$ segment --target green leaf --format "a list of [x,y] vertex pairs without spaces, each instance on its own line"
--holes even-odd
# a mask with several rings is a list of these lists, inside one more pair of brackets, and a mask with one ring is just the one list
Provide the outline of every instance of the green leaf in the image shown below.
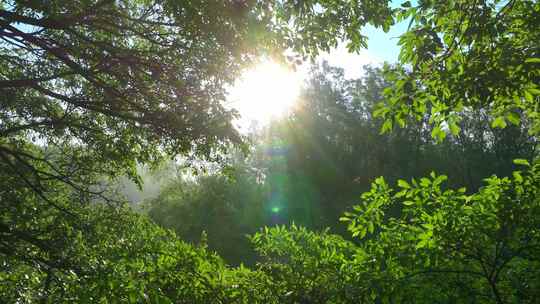
[[446,133],[441,129],[442,128],[438,125],[434,127],[431,133],[431,136],[438,141],[441,142],[445,139],[446,135]]
[[367,233],[367,228],[365,227],[363,227],[359,229],[359,238],[363,238],[365,237]]
[[427,178],[423,177],[422,179],[421,177],[420,184],[423,187],[429,187],[431,185],[431,181]]
[[390,110],[385,106],[383,106],[373,111],[373,116],[376,117],[384,117]]
[[540,58],[527,58],[525,61],[525,63],[540,63]]
[[373,233],[374,231],[374,226],[373,222],[369,221],[371,222],[366,223],[368,224],[368,229],[369,233]]
[[434,185],[438,185],[447,180],[447,176],[445,175],[441,175],[437,177],[436,178],[433,182]]
[[405,180],[399,179],[398,182],[398,186],[402,188],[409,189],[411,188],[409,184]]
[[429,223],[426,223],[422,224],[423,227],[429,230],[433,230],[434,228],[433,224]]
[[449,126],[450,130],[452,134],[452,135],[456,136],[460,133],[461,129],[456,123],[450,123]]
[[406,196],[407,194],[407,190],[404,190],[397,192],[394,197],[396,198],[400,198]]
[[384,134],[392,130],[393,126],[393,123],[391,119],[387,119],[383,124],[381,131],[381,134]]
[[523,177],[522,177],[520,172],[518,171],[514,171],[513,174],[513,176],[516,182],[521,183],[523,182]]
[[506,127],[507,125],[505,120],[504,117],[500,116],[493,120],[492,125],[491,123],[492,128],[500,128],[502,129]]
[[530,164],[527,160],[523,159],[515,159],[514,158],[513,163],[518,165],[529,166],[530,168]]
[[533,95],[540,95],[540,90],[536,88],[528,88],[527,91],[531,93]]
[[395,117],[396,121],[401,128],[404,128],[406,124],[404,119],[400,117]]
[[521,119],[519,114],[515,112],[509,112],[508,114],[507,112],[506,118],[508,121],[514,125],[519,125]]
[[527,90],[524,91],[524,96],[527,101],[529,102],[533,102],[534,98],[532,94]]
[[416,249],[420,249],[426,247],[426,246],[428,243],[429,239],[422,239],[418,244],[417,242]]

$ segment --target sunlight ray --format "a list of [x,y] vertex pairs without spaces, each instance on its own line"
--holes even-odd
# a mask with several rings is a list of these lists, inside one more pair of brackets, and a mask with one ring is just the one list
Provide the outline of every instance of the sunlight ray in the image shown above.
[[278,117],[287,111],[293,105],[299,94],[303,78],[299,72],[295,72],[277,63],[269,61],[264,61],[253,68],[245,72],[235,85],[230,91],[229,99],[232,107],[238,110],[241,116],[240,122],[241,128],[253,121],[263,124],[274,118]]

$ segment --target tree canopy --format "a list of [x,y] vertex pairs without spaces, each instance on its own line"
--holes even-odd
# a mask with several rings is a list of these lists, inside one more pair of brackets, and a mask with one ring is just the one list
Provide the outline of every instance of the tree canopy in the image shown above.
[[537,1],[452,1],[448,3],[436,1],[420,1],[415,7],[408,1],[404,2],[396,16],[398,20],[410,19],[409,30],[400,37],[401,52],[400,61],[406,68],[389,72],[388,79],[394,81],[396,85],[388,89],[384,105],[377,111],[377,115],[386,119],[384,130],[389,130],[393,125],[403,125],[407,116],[420,118],[426,113],[430,113],[430,122],[435,126],[433,135],[442,140],[445,136],[444,128],[455,134],[459,133],[459,120],[468,109],[484,108],[488,111],[494,128],[503,128],[509,124],[518,125],[531,125],[531,132],[539,133],[538,95],[540,54],[538,43],[540,21],[539,17],[540,5]]
[[[225,89],[241,71],[262,56],[282,57],[284,49],[291,48],[296,56],[311,56],[336,44],[338,38],[355,37],[363,41],[358,25],[373,21],[377,25],[393,23],[389,9],[380,5],[356,6],[347,1],[294,3],[277,1],[99,1],[0,1],[0,134],[1,187],[8,190],[1,193],[3,235],[28,245],[20,233],[34,233],[19,225],[22,209],[37,210],[24,216],[38,221],[43,210],[55,209],[61,212],[56,215],[75,216],[71,206],[98,201],[112,201],[105,185],[111,178],[126,175],[137,181],[136,164],[152,164],[164,158],[179,155],[218,159],[230,143],[239,144],[243,141],[230,124],[235,112],[224,109]],[[325,20],[333,26],[320,27],[319,23]],[[354,8],[355,14],[348,14],[350,8]],[[65,197],[60,194],[74,192]]]
[[[317,0],[297,1],[230,0],[226,1],[119,0],[43,1],[0,0],[0,302],[30,303],[535,303],[540,296],[540,167],[537,142],[540,129],[540,3],[534,0],[476,1],[406,1],[393,9],[388,1]],[[138,183],[137,165],[152,165],[176,156],[230,162],[231,146],[248,144],[234,129],[230,121],[237,113],[224,107],[226,87],[246,68],[265,55],[285,62],[310,58],[345,41],[351,52],[367,46],[361,28],[368,24],[388,30],[394,22],[408,20],[409,28],[400,38],[400,63],[367,69],[364,78],[346,81],[341,70],[325,65],[314,68],[296,109],[264,130],[248,161],[234,161],[233,172],[173,180],[156,199],[148,202],[148,214],[139,214],[121,200],[108,183],[124,175]],[[230,245],[244,232],[256,253],[249,265],[229,266],[214,250],[233,260],[239,253]],[[349,231],[331,226],[340,214]],[[252,233],[260,225],[273,225]]]

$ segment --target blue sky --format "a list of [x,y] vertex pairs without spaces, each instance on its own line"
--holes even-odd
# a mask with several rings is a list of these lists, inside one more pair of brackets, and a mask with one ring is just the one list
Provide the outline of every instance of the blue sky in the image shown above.
[[367,52],[383,61],[396,62],[399,54],[399,45],[398,47],[399,36],[406,31],[408,24],[405,20],[391,27],[388,33],[384,33],[383,29],[377,29],[372,26],[368,26],[361,32],[368,37],[368,47]]
[[[392,26],[387,34],[381,29],[377,29],[372,26],[367,26],[361,32],[369,38],[367,52],[387,62],[397,62],[399,51],[398,43],[400,35],[406,32],[410,19],[407,19]],[[394,8],[400,7],[402,0],[393,0],[390,5]],[[413,6],[417,6],[417,1],[415,0],[410,1]]]
[[378,65],[384,62],[394,63],[397,62],[399,53],[399,45],[398,47],[399,36],[405,32],[409,23],[406,20],[391,27],[387,34],[382,29],[378,29],[372,26],[365,27],[362,31],[368,38],[368,48],[360,51],[360,54],[349,53],[344,44],[339,45],[337,48],[320,56],[319,60],[327,60],[331,65],[344,68],[346,78],[356,78],[362,76],[362,66],[369,64],[374,65]]
[[[397,62],[400,48],[398,47],[399,36],[405,32],[409,24],[409,20],[405,20],[391,27],[387,34],[382,29],[378,29],[372,26],[366,26],[361,32],[368,37],[368,48],[362,51],[358,54],[349,54],[344,45],[340,45],[337,49],[321,56],[321,59],[327,60],[332,65],[344,68],[346,77],[351,78],[355,78],[361,76],[362,72],[362,66],[368,64],[381,64],[385,62],[393,63]],[[394,0],[390,5],[395,8],[399,6],[404,1],[398,0]],[[413,0],[411,5],[416,5],[417,1]]]

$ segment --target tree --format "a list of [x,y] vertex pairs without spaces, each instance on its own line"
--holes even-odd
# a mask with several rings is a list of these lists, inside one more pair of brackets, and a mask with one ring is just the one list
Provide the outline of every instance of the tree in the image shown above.
[[378,113],[390,125],[397,125],[407,116],[420,118],[429,111],[431,123],[435,126],[433,136],[441,139],[445,138],[446,130],[454,134],[460,133],[458,123],[465,112],[471,109],[484,108],[490,115],[493,128],[503,128],[508,125],[530,125],[531,132],[537,134],[539,130],[538,97],[539,93],[540,53],[538,46],[540,4],[536,1],[457,1],[446,3],[434,1],[422,1],[413,7],[409,1],[404,2],[398,14],[398,20],[410,18],[410,28],[400,39],[401,50],[400,57],[401,63],[410,67],[410,71],[404,68],[389,71],[387,79],[397,84],[386,91],[386,99]]
[[[240,139],[230,124],[234,113],[223,108],[225,85],[232,83],[242,69],[251,64],[262,54],[284,57],[280,53],[290,47],[299,55],[315,55],[320,49],[326,50],[340,38],[352,37],[356,44],[365,41],[358,28],[367,22],[388,27],[392,22],[389,8],[382,6],[360,6],[348,1],[332,2],[305,1],[300,4],[287,1],[239,1],[180,3],[176,1],[100,1],[49,2],[4,1],[0,11],[1,41],[0,50],[2,67],[0,83],[3,99],[0,111],[2,124],[0,129],[3,163],[32,168],[38,161],[49,167],[49,171],[61,171],[53,176],[60,180],[71,178],[70,170],[47,163],[47,157],[28,153],[28,145],[37,144],[71,157],[70,167],[73,171],[96,172],[108,176],[129,175],[135,177],[135,162],[147,163],[161,158],[165,152],[170,155],[193,153],[198,156],[217,157],[216,150],[223,150],[228,142],[239,143]],[[32,170],[33,177],[40,179],[44,175]],[[322,27],[316,23],[325,21],[333,26]]]
[[[538,217],[540,210],[539,199],[539,165],[527,166],[526,171],[515,171],[512,177],[499,178],[494,176],[486,180],[487,184],[476,193],[467,196],[464,188],[443,190],[442,185],[447,176],[432,174],[429,178],[413,179],[411,184],[403,179],[398,181],[398,191],[393,191],[382,178],[377,179],[371,190],[362,195],[362,204],[355,206],[355,213],[347,213],[343,220],[348,221],[351,233],[363,240],[360,246],[374,262],[367,266],[372,272],[379,273],[382,289],[379,296],[401,301],[412,299],[416,302],[464,303],[469,301],[502,303],[531,302],[538,297],[540,270],[540,261],[537,256],[540,245],[540,235]],[[401,209],[398,216],[391,215],[396,208]],[[523,159],[518,162],[528,164]]]
[[[227,121],[232,116],[220,106],[224,85],[263,50],[290,48],[299,55],[309,56],[336,44],[340,38],[346,38],[352,51],[366,44],[359,27],[367,23],[386,28],[393,22],[388,5],[379,1],[226,1],[222,2],[130,1],[67,2],[3,1],[0,10],[0,87],[3,98],[0,109],[0,291],[10,302],[135,302],[220,303],[338,302],[400,302],[487,303],[534,302],[539,296],[540,205],[539,200],[540,163],[519,158],[516,163],[527,168],[505,177],[492,176],[477,190],[442,186],[447,177],[433,173],[427,178],[397,179],[399,191],[394,191],[379,177],[357,205],[344,218],[359,244],[325,233],[312,233],[299,227],[269,229],[251,238],[266,261],[254,270],[229,268],[215,255],[177,240],[173,234],[130,212],[101,203],[110,201],[101,180],[125,173],[135,178],[135,162],[151,163],[170,153],[212,157],[229,142],[240,142]],[[400,148],[416,141],[431,149],[434,142],[418,135],[427,134],[440,141],[452,134],[446,145],[474,143],[475,153],[493,152],[494,159],[507,159],[516,151],[536,156],[526,143],[538,135],[540,124],[538,109],[540,4],[536,1],[420,1],[415,7],[408,1],[395,11],[397,18],[411,18],[411,29],[401,37],[401,66],[386,68],[388,86],[373,115],[383,117],[382,131],[403,127],[388,140]],[[325,94],[305,120],[351,135],[358,131],[341,123],[340,118],[353,114],[363,103],[349,103],[324,77],[320,77]],[[312,133],[326,150],[313,156],[325,156],[336,144],[346,147],[325,165],[351,157],[349,138],[338,133]],[[313,170],[312,163],[301,158],[295,166]],[[507,128],[489,133],[480,121],[488,119],[492,128]],[[452,160],[444,145],[441,159]],[[509,140],[518,144],[509,152],[506,146]],[[314,174],[314,181],[326,179],[322,174]],[[378,96],[368,89],[365,96]]]
[[450,176],[450,186],[459,187],[465,186],[472,193],[483,184],[482,179],[492,174],[503,176],[511,175],[515,167],[512,163],[513,158],[531,159],[535,156],[534,148],[537,142],[534,136],[529,135],[526,128],[511,125],[504,129],[492,129],[485,109],[470,110],[465,113],[459,124],[461,133],[449,136],[442,144],[432,138],[434,127],[430,125],[428,115],[424,115],[419,121],[409,118],[406,125],[388,134],[380,135],[381,128],[385,128],[385,123],[374,117],[372,113],[379,110],[379,105],[384,99],[384,91],[392,86],[391,81],[385,80],[382,68],[366,67],[364,76],[350,80],[344,79],[343,70],[324,64],[312,67],[310,76],[295,107],[281,120],[273,122],[261,136],[262,145],[259,149],[266,159],[259,164],[266,176],[265,183],[272,192],[269,204],[279,208],[278,223],[295,223],[315,229],[329,227],[345,236],[349,234],[336,221],[344,211],[351,207],[363,191],[367,191],[377,176],[384,176],[390,183],[402,178],[419,178],[434,170]]
[[[47,231],[55,229],[56,221],[66,223],[65,228],[81,230],[85,216],[77,214],[79,206],[100,201],[112,203],[106,183],[111,179],[125,174],[137,182],[136,164],[148,165],[178,154],[217,160],[229,144],[240,144],[242,140],[229,123],[236,113],[224,109],[225,87],[232,82],[242,69],[255,62],[257,57],[263,55],[283,58],[282,52],[290,47],[296,56],[311,56],[336,44],[338,39],[349,37],[355,41],[354,50],[366,39],[360,33],[360,26],[368,22],[387,28],[393,22],[387,5],[359,5],[354,2],[296,1],[131,1],[96,0],[92,1],[0,1],[0,180],[4,190],[0,194],[0,220],[2,239],[0,246],[3,255],[30,258],[19,253],[51,250],[47,244]],[[35,268],[39,261],[24,260]],[[327,22],[330,26],[321,26],[320,22]]]
[[[443,186],[446,176],[433,173],[428,177],[397,181],[399,191],[393,191],[382,177],[375,180],[370,191],[363,194],[361,203],[343,217],[353,235],[359,239],[355,259],[343,264],[357,267],[356,275],[370,274],[367,280],[372,301],[386,303],[468,303],[533,303],[538,296],[539,261],[536,254],[539,249],[539,165],[534,146],[538,133],[538,79],[540,72],[538,46],[540,4],[536,1],[453,1],[447,2],[421,1],[415,7],[407,0],[398,12],[398,18],[411,18],[410,30],[401,37],[401,67],[386,67],[386,80],[395,84],[385,90],[384,98],[375,109],[375,116],[383,117],[382,131],[391,131],[395,125],[406,128],[419,122],[423,129],[429,122],[429,134],[439,142],[453,134],[441,147],[449,164],[460,162],[450,155],[449,143],[456,142],[463,144],[473,143],[471,151],[492,151],[493,160],[508,152],[507,138],[516,139],[515,151],[525,152],[533,161],[518,159],[517,164],[526,166],[525,170],[509,173],[511,164],[500,166],[510,177],[491,176],[476,190]],[[522,139],[527,137],[534,144],[523,150]],[[490,128],[504,128],[501,132]],[[286,237],[277,235],[275,240]]]
[[206,303],[212,302],[231,303],[267,303],[272,301],[272,293],[262,287],[269,286],[267,276],[260,272],[242,268],[232,269],[227,267],[220,257],[206,250],[204,243],[196,247],[179,240],[173,232],[160,228],[145,217],[126,208],[103,206],[84,206],[79,212],[90,225],[84,230],[76,230],[60,222],[61,217],[52,217],[56,222],[39,241],[51,247],[48,252],[25,246],[26,256],[4,254],[0,256],[0,292],[4,302],[37,303]]
[[163,227],[174,230],[181,239],[194,244],[201,242],[201,238],[205,237],[209,250],[215,251],[229,263],[233,265],[245,264],[249,265],[254,263],[254,253],[251,249],[247,238],[248,234],[254,233],[261,227],[268,223],[264,205],[265,201],[265,192],[264,185],[258,181],[247,164],[239,162],[230,168],[229,177],[220,171],[213,174],[203,175],[192,178],[181,176],[169,182],[156,198],[144,202],[144,208],[153,221]]
[[[442,185],[447,176],[432,173],[430,177],[397,182],[400,191],[393,191],[382,178],[377,179],[370,190],[362,195],[362,202],[343,218],[354,235],[363,240],[361,247],[371,254],[367,266],[378,274],[381,288],[378,297],[390,302],[423,302],[464,303],[470,301],[484,303],[533,303],[538,296],[540,267],[536,253],[539,249],[539,171],[538,154],[531,150],[533,162],[518,158],[514,163],[525,166],[525,170],[514,171],[509,177],[490,176],[477,192],[468,195],[465,188],[445,189]],[[432,136],[441,142],[449,133],[461,137],[462,123],[470,118],[470,112],[478,109],[485,120],[489,120],[492,128],[506,128],[507,133],[494,131],[491,140],[502,144],[495,151],[496,155],[504,154],[506,139],[525,130],[535,139],[538,135],[538,78],[540,74],[537,45],[540,4],[536,1],[472,1],[454,1],[443,3],[422,0],[416,7],[405,1],[400,17],[411,17],[411,29],[401,37],[402,51],[400,57],[404,67],[387,71],[387,78],[397,84],[385,91],[385,98],[375,113],[384,118],[389,131],[393,125],[405,125],[409,116],[421,120],[428,116],[433,127]],[[485,136],[479,136],[480,142],[485,142]],[[471,136],[465,133],[464,139],[469,140]],[[509,125],[516,125],[509,131]]]

